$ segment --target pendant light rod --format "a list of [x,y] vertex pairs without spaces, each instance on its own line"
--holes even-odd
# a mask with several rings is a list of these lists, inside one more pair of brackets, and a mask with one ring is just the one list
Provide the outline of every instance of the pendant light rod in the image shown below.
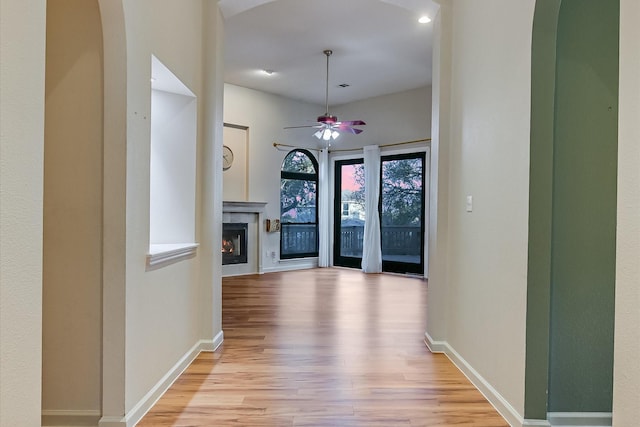
[[326,111],[325,115],[328,116],[329,114],[329,61],[329,57],[332,55],[333,51],[328,49],[323,51],[327,58],[326,65],[326,97],[325,95],[326,103]]

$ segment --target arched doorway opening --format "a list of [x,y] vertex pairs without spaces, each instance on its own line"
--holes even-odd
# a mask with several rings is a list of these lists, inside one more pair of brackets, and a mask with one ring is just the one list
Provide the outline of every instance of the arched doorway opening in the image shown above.
[[616,202],[619,2],[561,0],[549,2],[537,2],[533,26],[530,202],[525,419],[552,419],[555,413],[610,413],[612,409]]

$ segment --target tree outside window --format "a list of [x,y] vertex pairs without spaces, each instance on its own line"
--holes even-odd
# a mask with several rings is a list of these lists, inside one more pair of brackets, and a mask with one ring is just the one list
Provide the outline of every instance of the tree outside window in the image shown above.
[[284,159],[281,171],[280,199],[281,221],[281,258],[294,258],[314,256],[318,256],[318,241],[317,224],[318,220],[317,201],[317,187],[318,183],[317,162],[311,153],[306,150],[292,150]]

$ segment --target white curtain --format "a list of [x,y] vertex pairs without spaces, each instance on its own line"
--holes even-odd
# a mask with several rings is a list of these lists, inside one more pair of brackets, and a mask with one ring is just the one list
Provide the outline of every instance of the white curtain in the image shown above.
[[329,169],[328,150],[320,150],[319,159],[318,184],[318,222],[319,248],[318,263],[319,267],[329,267],[330,263],[330,227],[330,220],[329,185]]
[[381,248],[380,225],[378,210],[380,179],[380,150],[377,145],[364,147],[365,198],[365,221],[363,245],[362,265],[362,271],[366,273],[380,273],[382,270],[382,259]]

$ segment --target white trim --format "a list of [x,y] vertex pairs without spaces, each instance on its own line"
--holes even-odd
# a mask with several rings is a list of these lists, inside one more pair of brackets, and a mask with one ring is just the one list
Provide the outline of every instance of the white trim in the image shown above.
[[127,423],[125,419],[125,417],[109,416],[105,416],[100,419],[100,420],[98,424],[99,427],[127,427]]
[[200,353],[214,351],[222,344],[224,337],[222,330],[211,340],[200,340],[174,365],[124,417],[103,417],[99,423],[99,427],[134,427],[156,403]]
[[275,272],[292,271],[296,270],[311,269],[318,268],[318,260],[317,256],[312,258],[289,259],[279,260],[277,265],[272,267],[267,267],[263,268],[262,272],[266,273]]
[[244,276],[259,275],[263,275],[264,273],[264,271],[260,272],[249,272],[233,274],[223,274],[222,276],[223,278],[234,277]]
[[268,202],[260,202],[238,201],[223,201],[223,213],[264,213],[265,207]]
[[42,410],[41,426],[46,427],[60,426],[71,427],[93,427],[97,426],[101,415],[101,410]]
[[534,427],[612,427],[612,413],[602,412],[551,412],[547,414],[548,420],[523,419],[513,407],[495,390],[491,384],[487,381],[459,354],[445,341],[436,341],[425,331],[425,344],[432,353],[444,353],[452,362],[472,383],[487,399],[511,426]]
[[224,340],[224,336],[223,331],[219,331],[217,335],[212,339],[214,340],[202,340],[203,347],[201,351],[207,352],[216,351],[223,342]]
[[181,244],[151,244],[147,256],[147,268],[159,268],[179,261],[183,259],[195,256],[199,243],[185,243]]
[[612,426],[612,412],[548,412],[547,417],[552,427],[570,426],[573,427],[608,427]]
[[529,419],[525,419],[523,422],[523,427],[551,427],[551,424],[546,420]]
[[128,427],[133,426],[139,422],[142,418],[169,388],[173,383],[200,353],[205,345],[207,341],[201,340],[194,345],[148,392],[127,414],[125,418]]
[[524,426],[524,419],[498,391],[486,380],[459,354],[445,341],[435,341],[425,332],[425,343],[430,350],[435,353],[444,353],[451,361],[469,380],[480,392],[505,420],[512,426]]
[[446,352],[446,348],[448,344],[444,341],[436,341],[427,333],[429,332],[425,332],[425,339],[424,341],[431,353],[444,353]]

